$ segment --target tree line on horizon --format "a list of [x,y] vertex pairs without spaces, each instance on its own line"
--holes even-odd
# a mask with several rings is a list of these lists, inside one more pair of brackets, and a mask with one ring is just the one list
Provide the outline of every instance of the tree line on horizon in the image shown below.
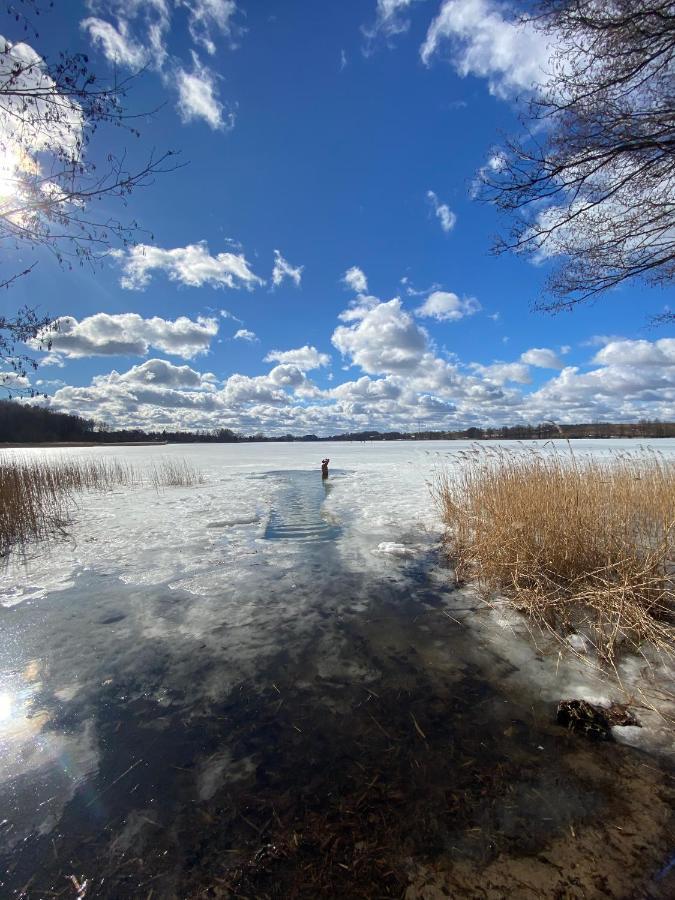
[[603,422],[568,424],[549,422],[510,425],[472,426],[464,429],[415,431],[390,431],[366,430],[319,436],[315,434],[296,435],[289,433],[282,435],[269,436],[262,433],[243,435],[229,428],[219,427],[209,430],[188,431],[178,430],[111,429],[94,420],[71,414],[55,412],[46,408],[8,400],[0,400],[0,443],[40,443],[81,442],[101,444],[122,442],[127,443],[153,442],[184,443],[310,442],[324,440],[351,441],[440,440],[547,440],[557,438],[573,439],[618,438],[652,438],[675,437],[675,423],[647,419],[630,423],[611,423]]

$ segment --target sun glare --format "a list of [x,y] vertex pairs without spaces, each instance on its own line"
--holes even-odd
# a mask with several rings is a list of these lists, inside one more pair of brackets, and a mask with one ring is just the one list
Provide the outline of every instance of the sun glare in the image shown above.
[[10,719],[12,714],[12,696],[8,693],[4,692],[0,694],[0,723]]
[[23,191],[22,186],[22,177],[28,175],[37,174],[39,170],[36,160],[20,147],[10,145],[0,148],[0,212],[5,208],[20,199]]
[[16,153],[6,149],[0,153],[0,205],[4,205],[8,201],[15,195],[18,186],[17,171],[18,157]]

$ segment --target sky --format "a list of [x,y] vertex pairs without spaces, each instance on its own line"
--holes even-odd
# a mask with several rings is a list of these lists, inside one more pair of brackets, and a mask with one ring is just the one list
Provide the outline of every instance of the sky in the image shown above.
[[88,53],[90,66],[103,79],[135,72],[126,106],[138,116],[139,138],[98,132],[87,151],[94,160],[126,140],[131,162],[171,148],[182,166],[132,193],[125,208],[104,199],[102,213],[138,221],[137,247],[116,247],[97,264],[69,269],[46,252],[3,248],[0,275],[36,260],[38,265],[0,297],[4,315],[26,304],[60,321],[49,352],[28,348],[41,363],[30,381],[53,410],[73,412],[112,427],[207,429],[224,427],[247,433],[325,435],[354,430],[420,430],[523,423],[675,419],[675,340],[672,327],[653,328],[648,319],[673,305],[673,291],[628,283],[596,301],[556,315],[534,311],[553,261],[491,252],[495,236],[509,228],[493,207],[474,198],[479,170],[494,163],[505,136],[521,131],[518,118],[550,52],[542,35],[514,23],[514,9],[495,0],[286,0],[277,3],[243,0],[67,0],[44,12],[37,37],[18,32],[15,20],[0,14],[0,35],[12,45],[25,40],[40,56],[54,61],[60,50]]

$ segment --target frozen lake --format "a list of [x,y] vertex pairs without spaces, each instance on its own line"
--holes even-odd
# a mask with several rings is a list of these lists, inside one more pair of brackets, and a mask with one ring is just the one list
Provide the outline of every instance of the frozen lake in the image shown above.
[[[630,729],[625,744],[592,745],[553,724],[555,704],[560,697],[614,698],[614,689],[572,660],[543,654],[508,610],[488,609],[469,590],[456,590],[438,547],[442,528],[429,489],[436,473],[470,445],[458,442],[189,445],[2,451],[21,455],[111,456],[148,471],[164,458],[185,459],[204,474],[205,483],[187,488],[130,487],[78,496],[65,537],[11,557],[0,573],[0,845],[2,896],[78,896],[72,874],[91,897],[432,897],[447,889],[459,896],[643,896],[671,896],[668,827],[673,794],[668,730],[647,710],[644,729]],[[575,453],[636,450],[647,441],[576,441]],[[478,873],[496,886],[493,895],[477,892]],[[640,663],[628,659],[621,675],[636,680]],[[675,459],[675,440],[651,444]],[[331,457],[329,480],[321,480],[321,457]],[[534,886],[535,894],[514,890],[520,879]]]

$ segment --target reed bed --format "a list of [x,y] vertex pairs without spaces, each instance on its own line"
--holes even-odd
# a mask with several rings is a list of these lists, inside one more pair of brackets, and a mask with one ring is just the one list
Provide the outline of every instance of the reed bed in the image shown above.
[[158,489],[162,487],[187,487],[205,483],[205,479],[202,473],[197,470],[184,459],[180,460],[166,459],[154,467],[151,476],[151,481],[154,487]]
[[436,494],[447,529],[447,547],[459,580],[475,582],[490,596],[503,595],[541,626],[561,637],[578,632],[589,640],[602,660],[613,664],[620,647],[639,652],[647,642],[672,655],[675,645],[675,465],[654,452],[626,453],[605,458],[582,456],[548,447],[538,450],[477,448],[462,455],[458,469],[437,479]]
[[22,545],[31,540],[47,538],[64,530],[76,495],[85,491],[109,491],[119,487],[137,487],[148,483],[157,489],[167,486],[186,487],[204,483],[204,476],[183,460],[166,460],[154,466],[148,475],[128,464],[115,459],[80,458],[76,459],[22,459],[0,457],[0,556],[6,555],[13,546]]

